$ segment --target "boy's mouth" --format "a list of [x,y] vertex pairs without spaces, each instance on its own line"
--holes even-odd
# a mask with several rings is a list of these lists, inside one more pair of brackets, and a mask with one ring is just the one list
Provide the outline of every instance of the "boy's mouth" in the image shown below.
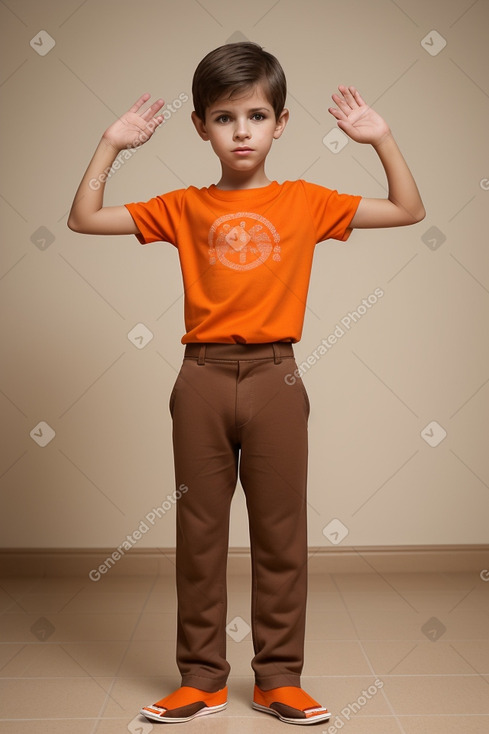
[[233,152],[238,153],[252,152],[253,150],[252,148],[248,147],[240,147],[233,149],[232,153]]

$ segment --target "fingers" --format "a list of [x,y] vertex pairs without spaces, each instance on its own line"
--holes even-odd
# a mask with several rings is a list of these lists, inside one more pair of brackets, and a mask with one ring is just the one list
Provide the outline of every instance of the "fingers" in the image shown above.
[[164,99],[157,99],[148,109],[144,111],[141,115],[147,121],[153,118],[159,110],[163,107],[164,103]]
[[160,116],[156,116],[150,119],[147,124],[145,129],[147,133],[149,133],[152,135],[155,130],[164,122],[164,118],[161,114]]
[[342,94],[347,104],[352,108],[356,108],[358,105],[355,94],[357,94],[355,87],[346,87],[341,84],[338,88]]
[[[164,99],[158,99],[149,107],[144,111],[140,113],[140,116],[147,121],[154,117],[157,112],[163,107],[164,103]],[[149,100],[151,95],[149,93],[145,93],[137,100],[129,110],[129,112],[133,113],[137,113],[144,104]]]
[[366,104],[357,89],[352,86],[347,87],[343,85],[339,85],[338,89],[341,93],[341,97],[337,94],[333,94],[332,98],[342,112],[347,115],[353,110],[357,109],[357,108]]
[[142,106],[150,97],[150,94],[146,93],[145,93],[133,104],[129,110],[129,112],[136,113]]
[[328,109],[329,113],[333,115],[337,120],[345,119],[345,115],[339,110],[335,108],[331,107],[329,108]]
[[357,89],[353,87],[350,88],[355,99],[355,100],[359,106],[367,106],[367,104],[361,96]]

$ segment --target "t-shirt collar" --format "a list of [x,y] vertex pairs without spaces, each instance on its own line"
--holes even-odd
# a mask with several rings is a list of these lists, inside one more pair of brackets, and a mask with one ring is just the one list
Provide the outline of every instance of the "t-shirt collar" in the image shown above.
[[226,201],[249,200],[255,200],[268,199],[276,195],[278,191],[279,185],[277,181],[273,181],[263,187],[244,189],[238,189],[226,190],[220,189],[214,184],[203,189],[205,191],[214,198]]

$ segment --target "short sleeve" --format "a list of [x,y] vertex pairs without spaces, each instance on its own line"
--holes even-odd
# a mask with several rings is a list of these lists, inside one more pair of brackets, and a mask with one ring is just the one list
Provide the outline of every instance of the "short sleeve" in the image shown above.
[[141,245],[159,241],[168,242],[176,246],[185,190],[181,189],[159,196],[155,197],[146,202],[127,203],[126,206],[140,232],[136,236]]
[[345,194],[318,185],[303,181],[305,193],[316,234],[316,243],[328,239],[334,239],[346,242],[352,231],[350,225],[362,197],[357,195]]

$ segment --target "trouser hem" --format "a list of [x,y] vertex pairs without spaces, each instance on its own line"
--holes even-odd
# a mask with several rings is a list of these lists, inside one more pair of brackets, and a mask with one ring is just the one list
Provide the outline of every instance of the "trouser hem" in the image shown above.
[[182,677],[181,686],[187,686],[194,687],[209,693],[214,693],[219,691],[226,687],[227,682],[225,678],[221,680],[217,679],[194,675],[189,675]]
[[263,677],[255,677],[255,684],[263,691],[265,691],[281,687],[301,687],[301,680],[300,675],[286,674],[281,675],[276,675]]

